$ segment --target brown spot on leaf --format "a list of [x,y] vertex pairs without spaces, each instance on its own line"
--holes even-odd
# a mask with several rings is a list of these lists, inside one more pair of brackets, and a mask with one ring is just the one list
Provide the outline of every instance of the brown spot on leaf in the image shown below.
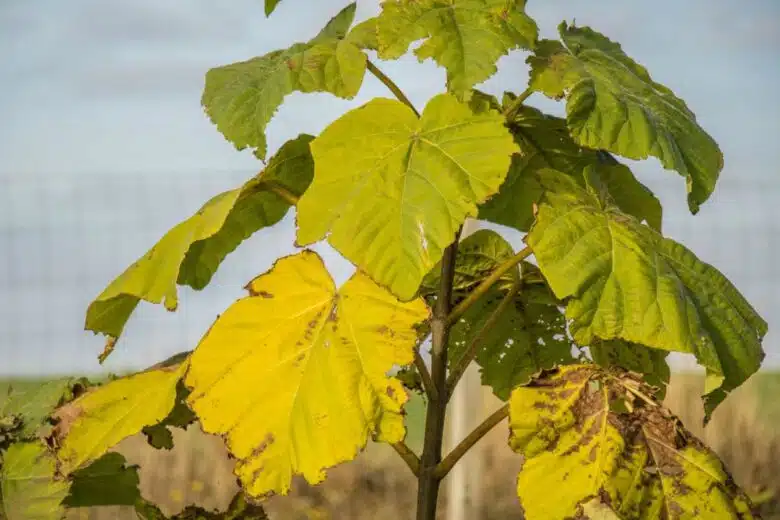
[[275,438],[273,434],[269,432],[261,443],[253,449],[250,458],[254,458],[259,457],[274,441],[275,443]]

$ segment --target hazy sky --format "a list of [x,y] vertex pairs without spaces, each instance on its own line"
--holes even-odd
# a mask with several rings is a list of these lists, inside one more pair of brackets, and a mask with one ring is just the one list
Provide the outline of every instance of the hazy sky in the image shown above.
[[[148,249],[170,227],[190,215],[209,197],[240,184],[262,167],[249,153],[237,153],[206,119],[199,104],[204,74],[211,67],[249,58],[313,37],[326,19],[348,3],[344,0],[284,0],[270,21],[263,17],[261,0],[208,1],[204,0],[6,0],[0,4],[0,285],[0,375],[95,372],[102,340],[82,330],[85,307],[112,278]],[[774,0],[659,0],[652,2],[608,0],[529,0],[528,10],[548,38],[562,19],[593,27],[623,44],[627,53],[648,68],[656,81],[666,84],[684,99],[725,151],[726,166],[715,194],[696,217],[687,214],[683,179],[648,160],[634,169],[665,203],[665,231],[727,274],[773,326],[780,326],[779,202],[780,126],[780,4]],[[175,315],[143,303],[106,366],[112,370],[146,366],[173,353],[192,348],[215,317],[238,296],[245,281],[267,269],[276,257],[292,252],[293,222],[290,217],[275,228],[258,233],[224,263],[210,287],[199,293],[182,288],[180,310]],[[292,95],[268,127],[271,151],[300,132],[316,133],[345,110],[376,96],[390,97],[381,84],[368,75],[358,98],[347,102],[328,95]],[[419,107],[443,87],[444,72],[428,62],[421,66],[412,58],[381,64]],[[523,53],[517,52],[501,60],[502,72],[480,87],[492,93],[524,90],[527,76]],[[318,247],[340,281],[349,276],[350,266],[326,247]],[[765,343],[770,363],[780,364],[780,334],[771,332]],[[358,1],[359,21],[378,11],[376,1]],[[534,95],[530,103],[560,114],[561,107]],[[518,246],[520,235],[511,232],[506,235]]]

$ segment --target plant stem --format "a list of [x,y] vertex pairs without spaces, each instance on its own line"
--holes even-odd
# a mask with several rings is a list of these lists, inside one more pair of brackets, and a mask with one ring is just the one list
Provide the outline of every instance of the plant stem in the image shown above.
[[440,462],[435,471],[435,475],[442,480],[461,458],[480,440],[495,426],[508,416],[509,408],[508,404],[503,406],[488,417],[465,438]]
[[503,313],[513,303],[514,299],[520,288],[520,280],[518,279],[496,308],[473,337],[466,350],[450,373],[447,382],[448,396],[452,395],[454,389],[465,371],[476,356],[479,349],[483,344],[484,339],[488,332],[493,329]]
[[267,182],[262,182],[261,186],[265,189],[274,193],[284,200],[289,204],[293,206],[297,205],[299,198],[298,196],[291,192],[285,187],[277,183],[273,182],[269,182],[265,181]]
[[402,441],[396,443],[390,444],[406,463],[409,468],[416,477],[419,477],[420,467],[420,461],[416,454]]
[[432,338],[432,364],[431,375],[433,386],[436,390],[436,399],[431,399],[427,406],[424,441],[418,479],[417,520],[435,520],[441,479],[434,473],[441,459],[447,399],[447,382],[446,378],[447,360],[447,350],[449,338],[450,325],[448,318],[451,308],[451,301],[459,234],[459,231],[454,241],[445,251],[442,259],[441,280],[431,324]]
[[526,247],[503,263],[488,277],[462,301],[453,309],[447,319],[448,325],[452,325],[478,300],[487,293],[490,288],[507,272],[533,253],[529,247]]
[[535,91],[529,87],[514,100],[511,105],[504,110],[504,115],[507,120],[511,120],[524,103]]
[[418,372],[421,377],[422,384],[429,401],[433,401],[438,399],[438,393],[432,382],[431,375],[427,368],[427,367],[419,352],[419,347],[415,349],[414,356],[414,362]]
[[386,86],[395,96],[398,100],[410,107],[417,117],[420,117],[420,114],[408,98],[398,86],[369,60],[367,59],[366,65],[369,72],[370,72]]

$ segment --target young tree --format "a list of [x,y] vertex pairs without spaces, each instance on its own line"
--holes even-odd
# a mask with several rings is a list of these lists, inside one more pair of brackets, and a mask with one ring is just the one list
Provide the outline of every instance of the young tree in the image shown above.
[[[367,71],[378,78],[395,98],[377,98],[333,121],[319,136],[301,135],[280,147],[257,175],[238,188],[218,195],[173,229],[102,292],[87,310],[86,328],[109,337],[101,362],[111,351],[141,299],[175,311],[179,284],[203,290],[224,258],[249,236],[277,223],[295,206],[299,253],[282,258],[246,286],[248,293],[219,316],[195,349],[141,372],[88,388],[59,380],[39,390],[39,396],[13,395],[2,410],[2,513],[10,520],[60,518],[67,508],[109,503],[135,505],[141,518],[162,518],[162,512],[139,496],[136,470],[110,449],[123,439],[143,431],[155,447],[171,447],[170,428],[198,421],[206,432],[222,436],[236,463],[235,472],[242,490],[225,513],[188,509],[177,518],[265,518],[261,501],[271,494],[287,494],[294,474],[319,484],[331,466],[350,460],[371,441],[391,444],[418,482],[417,520],[433,520],[441,481],[473,444],[508,416],[511,449],[525,456],[518,480],[519,505],[529,519],[753,518],[750,505],[716,456],[659,403],[670,374],[665,356],[672,351],[692,354],[706,370],[705,416],[760,367],[766,324],[722,273],[661,233],[662,204],[615,156],[639,160],[652,156],[685,178],[689,208],[694,215],[712,192],[723,165],[722,153],[683,101],[624,53],[621,47],[593,29],[561,23],[558,40],[541,40],[522,0],[386,0],[379,15],[353,26],[355,3],[344,8],[310,41],[208,71],[202,100],[208,116],[237,149],[251,148],[261,161],[268,155],[265,128],[286,96],[293,92],[327,92],[346,99],[357,95]],[[478,363],[483,381],[505,403],[449,453],[441,453],[448,399],[469,364]],[[418,109],[368,56],[397,60],[418,40],[417,58],[432,59],[446,70],[446,90]],[[497,59],[515,49],[527,50],[531,73],[527,89],[497,98],[473,88],[496,72]],[[405,445],[404,405],[410,390],[423,392],[427,400],[424,445],[419,456]],[[318,255],[305,247],[324,239],[357,267],[354,275],[338,289]],[[459,242],[460,227],[469,216],[524,231],[526,247],[516,252],[499,233],[483,229]],[[534,91],[566,103],[566,118],[547,115],[525,103]],[[265,0],[269,16],[280,0]]]

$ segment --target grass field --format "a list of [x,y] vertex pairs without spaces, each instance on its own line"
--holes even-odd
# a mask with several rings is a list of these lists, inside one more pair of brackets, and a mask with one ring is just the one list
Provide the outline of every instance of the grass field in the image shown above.
[[[700,395],[704,381],[697,375],[676,373],[668,390],[667,403],[697,435],[701,437],[721,455],[738,483],[763,502],[764,519],[780,519],[780,402],[780,373],[760,373],[733,394],[715,413],[710,425],[704,431],[700,426],[702,417]],[[297,520],[351,520],[356,519],[389,520],[412,518],[416,489],[408,471],[389,447],[373,444],[353,462],[331,469],[324,484],[313,487],[296,480],[291,496],[271,498],[267,508],[272,519]],[[140,438],[127,439],[118,448],[131,463],[140,465],[142,491],[147,498],[164,505],[166,513],[175,513],[189,503],[197,503],[207,507],[225,506],[236,490],[228,460],[220,440],[203,434],[196,426],[185,431],[175,430],[176,447],[171,451],[155,451]],[[503,422],[481,442],[485,473],[482,478],[483,507],[479,519],[522,519],[515,492],[516,475],[522,461],[506,448],[507,428]],[[121,508],[99,508],[72,513],[72,518],[96,520],[134,519],[132,511]],[[414,400],[408,407],[409,445],[418,447],[421,441],[423,404]],[[484,416],[498,406],[497,401],[486,391],[483,410],[474,412]],[[4,394],[4,385],[0,382],[0,396]]]

